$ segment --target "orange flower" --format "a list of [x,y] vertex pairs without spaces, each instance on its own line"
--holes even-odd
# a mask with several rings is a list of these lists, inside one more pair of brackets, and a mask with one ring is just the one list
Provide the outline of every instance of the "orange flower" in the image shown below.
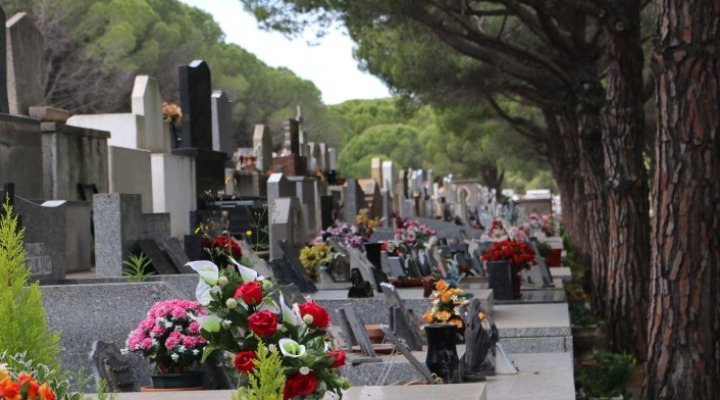
[[20,384],[12,380],[10,376],[6,376],[0,383],[0,397],[4,400],[20,400]]
[[464,322],[462,318],[458,316],[452,316],[448,322],[457,326],[458,329],[462,330],[464,327]]
[[55,400],[55,394],[48,384],[44,382],[39,388],[40,400]]
[[436,313],[435,317],[442,322],[447,322],[450,318],[452,315],[450,312],[446,311],[441,311],[437,313]]
[[442,302],[451,302],[452,300],[453,293],[450,291],[445,291],[440,294],[440,298]]
[[18,380],[21,387],[26,385],[26,398],[30,400],[36,400],[39,388],[38,384],[31,375],[23,374],[18,375]]
[[432,323],[434,319],[433,312],[431,311],[426,311],[428,312],[424,313],[423,318],[427,323]]
[[444,280],[439,280],[436,284],[436,290],[441,291],[445,291],[448,287],[448,285],[446,281]]
[[478,315],[479,319],[482,321],[486,319],[487,317],[485,313],[483,312],[479,312]]

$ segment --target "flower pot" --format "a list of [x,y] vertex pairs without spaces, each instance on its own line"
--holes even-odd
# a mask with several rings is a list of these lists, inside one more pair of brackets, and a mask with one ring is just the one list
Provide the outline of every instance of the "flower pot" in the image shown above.
[[513,284],[511,267],[508,261],[493,261],[491,262],[487,262],[488,274],[488,284],[490,289],[493,289],[493,295],[495,300],[513,300]]
[[429,324],[424,327],[427,336],[428,346],[426,360],[426,364],[430,371],[442,379],[444,383],[458,382],[457,373],[459,362],[456,346],[457,327],[452,324]]
[[552,249],[550,254],[546,258],[546,262],[548,267],[559,267],[561,264],[561,259],[562,249]]
[[153,388],[160,389],[199,388],[197,387],[202,387],[202,371],[187,371],[180,373],[164,374],[152,375],[151,378],[153,384]]

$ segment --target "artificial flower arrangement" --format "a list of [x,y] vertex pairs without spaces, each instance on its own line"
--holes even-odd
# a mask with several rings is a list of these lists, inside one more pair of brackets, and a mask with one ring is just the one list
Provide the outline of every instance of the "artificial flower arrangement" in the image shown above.
[[213,263],[205,260],[186,264],[199,273],[200,281],[196,290],[197,299],[207,311],[207,315],[197,318],[203,336],[209,344],[204,353],[203,358],[218,350],[233,354],[233,364],[239,373],[239,386],[247,387],[249,383],[249,374],[254,370],[258,347],[261,342],[272,352],[280,352],[282,365],[286,378],[283,393],[285,399],[302,396],[319,400],[328,390],[342,396],[341,390],[349,388],[349,382],[338,374],[337,368],[344,365],[346,356],[342,350],[334,351],[327,330],[330,325],[330,317],[327,311],[313,302],[287,306],[282,295],[271,281],[265,279],[255,271],[242,265],[231,259],[232,267],[220,269]]
[[369,240],[380,221],[376,218],[369,218],[367,209],[361,209],[356,217],[355,225],[351,225],[343,221],[337,220],[329,227],[325,230],[319,232],[315,239],[310,243],[316,245],[325,242],[331,238],[337,238],[343,245],[355,248],[364,252],[365,250],[364,246]]
[[432,306],[423,316],[425,323],[432,323],[453,324],[457,326],[459,330],[464,330],[464,320],[460,312],[460,307],[467,304],[472,296],[471,294],[466,294],[463,290],[450,285],[444,280],[438,280],[435,285],[435,289],[432,293]]
[[48,383],[40,383],[36,381],[32,375],[24,373],[16,374],[9,371],[6,364],[0,364],[0,400],[55,400],[56,394]]
[[535,264],[535,251],[528,245],[524,242],[516,241],[505,239],[494,243],[491,247],[483,253],[482,260],[486,262],[503,261],[508,261],[518,274],[522,267],[528,269]]
[[202,242],[203,249],[209,254],[211,260],[223,265],[227,264],[229,262],[228,255],[237,260],[242,259],[242,250],[238,242],[234,238],[229,235],[220,235],[212,238],[203,237]]
[[501,220],[496,219],[492,221],[492,222],[487,234],[490,239],[496,240],[503,239],[507,238],[508,234]]
[[407,254],[411,249],[422,247],[432,236],[436,235],[436,231],[430,229],[428,225],[419,223],[417,220],[409,218],[404,218],[396,215],[394,218],[395,224],[394,243],[388,245],[388,251],[392,251],[397,252],[398,250],[393,250],[393,246],[399,246],[401,252]]
[[301,249],[299,258],[303,266],[310,277],[312,279],[317,282],[319,278],[319,273],[318,268],[329,265],[333,258],[333,252],[331,246],[324,242],[321,242],[316,244],[307,246]]
[[131,332],[126,342],[126,351],[136,352],[155,363],[156,372],[161,374],[182,372],[199,360],[208,342],[200,335],[200,326],[196,319],[207,314],[199,302],[175,299],[158,302],[153,305],[148,312],[146,318],[140,322],[137,328]]

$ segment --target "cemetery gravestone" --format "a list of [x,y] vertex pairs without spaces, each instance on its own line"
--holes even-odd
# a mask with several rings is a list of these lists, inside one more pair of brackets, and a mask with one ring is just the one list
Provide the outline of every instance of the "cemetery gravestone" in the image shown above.
[[16,214],[20,215],[25,232],[26,263],[31,272],[31,279],[44,284],[55,284],[64,281],[67,269],[67,240],[70,233],[67,229],[67,204],[63,201],[46,202],[40,205],[16,196],[14,210]]
[[211,74],[208,64],[201,60],[194,60],[188,66],[179,66],[179,78],[181,106],[183,112],[181,141],[178,148],[195,148],[212,150],[212,137],[210,133],[212,124],[211,119]]
[[356,365],[369,362],[382,362],[381,358],[377,357],[373,345],[363,324],[357,316],[352,306],[348,305],[337,310],[337,312],[345,338],[346,344],[349,351],[353,351],[353,347],[356,343],[359,347],[359,350],[366,355],[366,357],[358,358],[353,357],[352,364]]
[[107,390],[114,393],[131,392],[137,391],[139,388],[129,363],[126,358],[122,355],[117,346],[113,343],[108,343],[101,341],[94,341],[90,355],[96,382],[103,380],[108,384]]
[[371,159],[371,178],[379,185],[383,185],[382,165],[382,161],[380,157],[375,157]]
[[326,143],[318,143],[320,154],[320,164],[324,169],[322,170],[328,171],[326,170],[335,171],[337,168],[335,159],[331,160],[330,155],[330,149]]
[[15,115],[29,115],[29,106],[40,106],[44,99],[45,81],[44,43],[43,35],[36,27],[27,13],[22,12],[15,15],[6,22],[7,48],[7,92],[9,113]]
[[304,218],[302,214],[301,206],[297,198],[293,197],[285,197],[276,199],[270,215],[270,259],[281,258],[284,254],[278,246],[278,241],[284,240],[287,241],[287,245],[299,249],[303,246],[307,238],[304,223]]
[[264,125],[255,125],[255,129],[253,135],[253,147],[257,157],[256,162],[256,168],[262,172],[269,170],[272,164],[272,139],[270,131],[268,127]]
[[234,152],[233,143],[232,103],[224,92],[218,90],[213,92],[211,97],[212,125],[212,150],[225,153],[230,155]]
[[289,119],[284,122],[283,126],[284,132],[284,147],[289,150],[293,154],[298,156],[300,155],[299,144],[300,146],[299,135],[299,124],[297,120],[293,119]]
[[356,217],[361,209],[367,208],[364,196],[365,196],[364,192],[356,179],[348,179],[346,182],[346,191],[344,209],[345,207],[345,221],[352,224],[355,221]]
[[304,293],[313,293],[317,292],[317,288],[314,283],[305,270],[299,258],[299,254],[297,249],[284,240],[280,240],[279,245],[284,255],[286,266],[290,269],[292,281],[299,290]]
[[[337,150],[334,148],[328,148],[327,151],[327,159],[328,163],[325,167],[325,170],[335,171],[337,168]],[[325,158],[321,152],[321,158]]]
[[364,280],[368,282],[380,292],[382,292],[381,282],[387,282],[387,275],[373,266],[371,262],[365,257],[365,255],[355,248],[348,247],[347,252],[350,258],[351,268],[359,270]]
[[391,329],[400,337],[404,339],[408,347],[412,350],[422,350],[423,341],[419,331],[417,322],[414,316],[406,307],[397,290],[394,285],[385,282],[381,284],[386,299],[391,305]]
[[135,78],[131,99],[132,107],[132,114],[143,116],[144,122],[144,143],[138,143],[138,148],[150,150],[153,153],[162,153],[169,154],[171,149],[170,137],[164,127],[162,109],[162,98],[157,80],[151,76],[142,75]]
[[154,239],[144,239],[136,241],[141,252],[145,254],[151,262],[153,267],[159,275],[179,274],[179,270],[175,268],[175,266],[168,258],[158,245]]

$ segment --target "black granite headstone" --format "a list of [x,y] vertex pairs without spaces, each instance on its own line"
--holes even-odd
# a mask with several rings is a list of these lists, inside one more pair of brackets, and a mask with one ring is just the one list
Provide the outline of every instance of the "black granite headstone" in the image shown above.
[[113,343],[108,343],[101,341],[94,341],[90,354],[96,382],[100,382],[101,379],[107,383],[109,392],[115,393],[124,392],[133,392],[139,390],[139,386],[136,381],[132,370],[128,361],[120,352],[117,346]]
[[333,224],[335,219],[335,203],[334,196],[330,195],[320,195],[321,207],[321,229],[325,230]]
[[176,148],[198,148],[212,151],[212,123],[211,100],[212,90],[210,69],[206,62],[199,60],[195,60],[188,65],[178,67],[179,79],[181,108],[183,113],[181,139]]
[[314,283],[304,268],[299,258],[299,254],[298,250],[288,244],[284,239],[278,242],[284,254],[284,258],[289,269],[292,280],[301,292],[306,293],[314,293],[318,290]]
[[[6,33],[6,29],[2,28],[0,34],[0,114],[9,114],[7,75]],[[0,19],[3,23],[3,27],[5,27],[6,15],[0,4]]]

